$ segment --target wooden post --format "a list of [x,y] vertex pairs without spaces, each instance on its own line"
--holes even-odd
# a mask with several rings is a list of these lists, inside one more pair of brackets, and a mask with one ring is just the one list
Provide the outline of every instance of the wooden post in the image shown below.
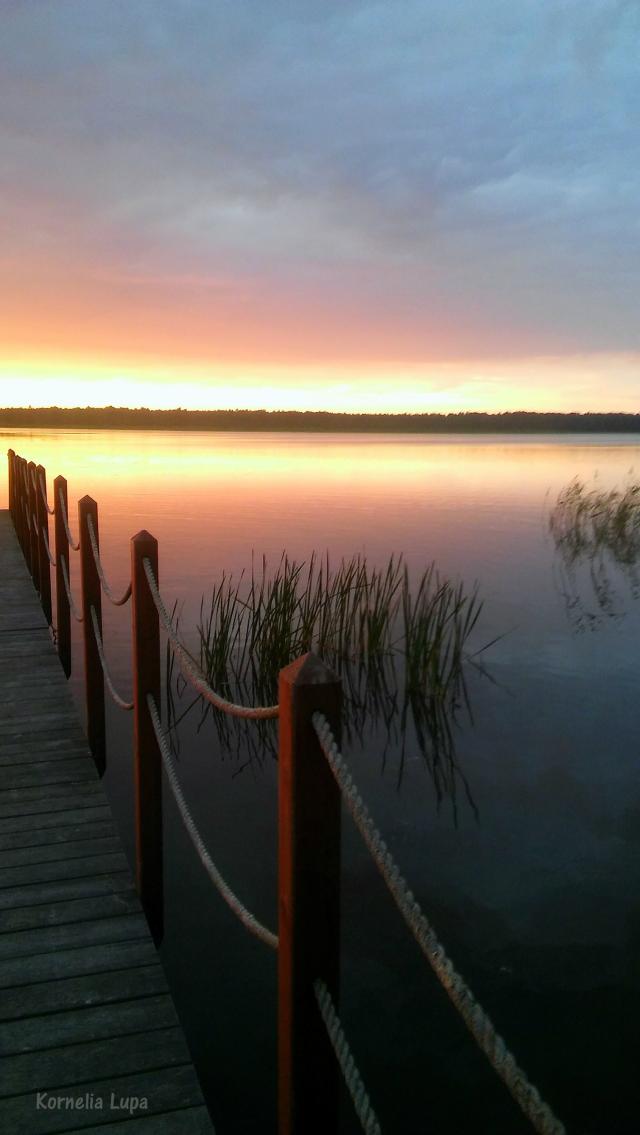
[[30,571],[30,529],[27,522],[28,512],[28,499],[27,464],[25,458],[19,458],[19,512],[20,534],[20,541],[26,563]]
[[14,460],[14,504],[15,510],[14,519],[14,523],[19,542],[24,556],[24,548],[22,500],[22,458],[17,454]]
[[337,1006],[339,981],[340,849],[340,793],[310,722],[313,711],[323,711],[339,741],[342,693],[339,679],[314,654],[307,654],[281,671],[279,681],[279,939],[278,962],[278,1063],[279,1135],[325,1135],[338,1129],[339,1071],[314,994],[313,981],[322,978]]
[[39,546],[37,526],[37,503],[35,485],[35,463],[31,460],[27,466],[27,506],[29,525],[29,563],[32,579],[36,590],[40,592],[39,553]]
[[8,482],[9,504],[9,508],[14,526],[16,528],[15,491],[14,468],[15,453],[11,447],[8,451]]
[[91,546],[87,522],[88,516],[92,517],[96,541],[99,540],[97,503],[88,495],[79,500],[78,511],[82,596],[82,605],[84,640],[85,683],[87,734],[90,748],[100,775],[103,775],[106,765],[104,678],[98,651],[91,614],[91,606],[95,608],[99,629],[102,634],[101,601],[101,586]]
[[67,574],[71,579],[69,550],[60,501],[62,495],[65,513],[68,517],[67,483],[65,477],[59,476],[54,480],[55,536],[56,583],[57,643],[59,657],[67,679],[71,672],[71,624],[69,603],[64,582],[62,564],[64,559],[67,569]]
[[158,583],[158,545],[156,539],[143,529],[131,541],[132,617],[134,716],[134,779],[136,846],[136,876],[138,892],[156,944],[162,939],[164,914],[163,905],[162,765],[162,761],[147,702],[147,695],[152,694],[160,713],[161,701],[160,642],[158,613],[152,598],[143,563],[144,558],[149,559],[155,579]]
[[46,471],[42,465],[38,465],[36,471],[36,491],[38,526],[39,565],[40,583],[40,597],[45,616],[50,626],[52,622],[51,587],[51,567],[47,552],[47,545],[49,541],[49,526],[46,502]]

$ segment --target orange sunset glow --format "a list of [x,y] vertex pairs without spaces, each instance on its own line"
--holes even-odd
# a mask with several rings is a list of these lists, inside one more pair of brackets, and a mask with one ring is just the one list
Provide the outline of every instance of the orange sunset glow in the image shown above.
[[[547,53],[505,50],[499,12],[488,11],[482,30],[462,20],[450,29],[446,13],[429,21],[415,4],[392,26],[373,7],[283,18],[267,4],[258,22],[198,6],[187,25],[163,2],[150,17],[87,0],[77,24],[61,4],[13,4],[4,12],[0,78],[3,213],[0,264],[0,403],[6,406],[123,406],[400,412],[486,410],[637,411],[638,403],[637,273],[633,261],[636,197],[625,119],[613,103],[624,104],[630,52],[623,26],[612,23],[606,47],[586,60],[568,13],[553,25],[540,14],[536,33]],[[480,36],[483,64],[470,65]],[[553,122],[545,117],[550,102],[559,111]],[[509,81],[511,114],[502,94]]]

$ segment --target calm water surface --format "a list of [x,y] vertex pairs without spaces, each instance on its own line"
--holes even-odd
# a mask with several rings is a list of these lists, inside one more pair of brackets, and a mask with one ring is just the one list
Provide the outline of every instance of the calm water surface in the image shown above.
[[[483,656],[489,676],[468,671],[472,715],[455,724],[456,762],[470,789],[438,804],[434,784],[414,737],[406,735],[404,750],[374,722],[346,750],[369,807],[445,945],[531,1078],[574,1133],[619,1135],[638,1131],[637,1057],[640,1037],[640,796],[638,742],[639,605],[623,574],[611,568],[614,614],[603,616],[586,573],[569,594],[546,524],[559,490],[576,477],[606,487],[624,484],[640,463],[640,436],[425,437],[19,430],[3,433],[5,445],[68,479],[73,528],[74,502],[87,492],[99,502],[102,556],[116,590],[129,579],[129,537],[145,527],[159,539],[161,590],[180,604],[183,633],[193,644],[201,596],[226,571],[250,568],[252,550],[276,562],[283,550],[301,559],[328,549],[334,559],[360,552],[377,563],[400,551],[416,573],[434,559],[443,573],[478,585],[484,604],[474,643],[500,638]],[[434,980],[345,818],[342,1016],[386,1133],[518,1135],[529,1130]],[[167,929],[163,957],[220,1134],[274,1131],[275,963],[268,950],[247,935],[213,892],[167,799]],[[209,721],[199,734],[192,714],[180,726],[180,769],[187,799],[222,871],[261,920],[276,927],[276,768],[272,758],[248,760],[241,745],[225,751]],[[129,851],[132,847],[130,722],[109,703],[108,787]],[[105,609],[105,641],[121,688],[130,682],[128,611]],[[80,700],[82,674],[78,668],[71,681]],[[357,1130],[346,1106],[343,1131]],[[6,507],[6,476],[0,484],[0,507]]]

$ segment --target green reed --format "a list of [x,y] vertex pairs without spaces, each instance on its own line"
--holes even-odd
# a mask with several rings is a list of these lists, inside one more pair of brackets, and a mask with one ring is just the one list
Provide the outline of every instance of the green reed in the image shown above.
[[549,519],[549,526],[556,545],[562,549],[568,559],[574,561],[580,558],[592,558],[601,552],[609,552],[618,564],[636,564],[640,551],[640,484],[631,482],[621,489],[601,490],[597,488],[589,490],[581,480],[575,479],[559,495]]
[[333,665],[358,662],[371,667],[387,656],[401,654],[405,659],[407,687],[434,695],[453,693],[459,685],[465,647],[482,609],[476,589],[467,594],[462,585],[441,577],[432,563],[412,585],[408,568],[401,557],[391,557],[384,568],[372,566],[361,555],[332,566],[328,556],[313,555],[306,563],[282,557],[275,572],[270,574],[265,557],[258,568],[253,563],[249,579],[224,575],[212,591],[207,605],[202,601],[199,628],[200,665],[210,681],[219,688],[250,687],[276,698],[278,671],[301,654],[313,649]]
[[[413,580],[402,557],[392,556],[383,568],[372,565],[361,555],[332,564],[328,554],[300,562],[283,555],[272,573],[265,558],[252,562],[250,573],[234,576],[224,573],[200,608],[196,657],[209,682],[223,695],[246,704],[271,704],[278,700],[278,672],[298,656],[312,649],[340,674],[343,687],[343,736],[346,743],[360,743],[368,735],[385,757],[391,748],[398,757],[398,778],[402,777],[407,743],[416,744],[431,772],[438,804],[447,796],[456,814],[456,785],[461,783],[469,803],[474,807],[469,787],[455,760],[454,731],[462,707],[470,714],[464,668],[467,661],[482,671],[477,652],[468,654],[468,644],[483,607],[475,587],[468,593],[461,584],[442,577],[432,563]],[[199,729],[211,716],[223,751],[237,761],[236,774],[248,765],[261,766],[267,756],[277,756],[277,724],[273,721],[249,721],[225,716],[196,696],[178,716],[174,688],[180,701],[188,692],[187,684],[174,674],[173,658],[167,658],[167,688],[171,732],[177,745],[176,725],[195,707],[200,711]]]
[[627,582],[635,599],[640,593],[637,565],[640,555],[640,484],[629,481],[624,487],[605,490],[596,487],[590,488],[576,478],[560,492],[549,516],[549,529],[561,560],[559,583],[569,617],[577,629],[597,627],[603,617],[620,617],[622,610],[615,582],[616,573]]

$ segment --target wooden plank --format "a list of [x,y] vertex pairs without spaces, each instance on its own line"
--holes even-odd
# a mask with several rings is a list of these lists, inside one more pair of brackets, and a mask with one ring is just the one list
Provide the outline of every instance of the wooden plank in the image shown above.
[[166,1112],[158,1116],[152,1115],[83,1129],[85,1135],[211,1135],[211,1122],[206,1107],[182,1108],[178,1111]]
[[62,808],[57,812],[13,816],[0,819],[0,834],[13,833],[17,835],[21,833],[39,832],[71,824],[84,828],[111,819],[111,811],[106,802],[92,807],[88,802],[84,807]]
[[0,1020],[24,1019],[31,1016],[133,999],[166,992],[167,984],[163,969],[156,960],[156,964],[127,969],[96,973],[3,990],[0,1000]]
[[62,951],[84,946],[145,938],[148,933],[148,927],[143,913],[135,912],[102,919],[48,926],[9,933],[0,933],[0,960],[19,958],[48,953],[54,950]]
[[70,739],[68,735],[57,736],[49,735],[39,736],[37,740],[30,741],[23,737],[18,740],[12,738],[0,741],[0,753],[9,756],[13,753],[20,753],[26,750],[47,753],[61,749],[63,750],[70,740],[75,743],[84,745],[84,750],[88,752],[88,746],[84,737],[79,729],[80,736],[76,738],[73,733]]
[[81,740],[83,736],[78,725],[63,719],[58,723],[47,722],[43,719],[35,719],[18,723],[14,720],[3,729],[3,740],[9,743],[23,742],[25,743],[36,742],[45,736],[71,741]]
[[[75,1098],[90,1102],[84,1108],[45,1107],[36,1112],[37,1099],[33,1091],[28,1094],[5,1100],[2,1107],[5,1129],[13,1135],[43,1135],[81,1129],[99,1132],[113,1131],[120,1135],[129,1135],[142,1120],[133,1117],[131,1111],[113,1110],[111,1105],[112,1097],[119,1106],[119,1101],[134,1098],[146,1101],[145,1127],[136,1131],[136,1135],[162,1135],[167,1112],[175,1116],[177,1125],[167,1128],[169,1135],[176,1132],[189,1134],[189,1127],[181,1128],[179,1124],[183,1115],[201,1103],[201,1094],[192,1068],[184,1064],[171,1067],[167,1066],[136,1074],[90,1081],[82,1084],[72,1092]],[[212,1132],[211,1126],[204,1126],[194,1127],[196,1135]],[[114,1123],[103,1127],[101,1120],[114,1119]],[[102,1108],[97,1103],[98,1097],[102,1103]]]
[[33,817],[46,814],[53,816],[58,812],[64,812],[70,809],[92,809],[105,801],[103,790],[98,781],[85,781],[72,784],[54,784],[0,792],[0,819],[9,819]]
[[39,629],[47,624],[43,614],[39,618],[29,603],[28,605],[18,606],[15,611],[5,612],[0,612],[0,632],[9,631],[13,630],[23,632],[26,630]]
[[61,784],[71,784],[85,780],[93,780],[95,776],[95,767],[89,757],[71,759],[64,761],[40,762],[27,766],[11,766],[3,770],[2,777],[3,784],[8,788],[30,787],[56,783]]
[[4,663],[10,659],[18,659],[22,662],[28,660],[32,660],[35,669],[49,667],[52,659],[56,660],[57,656],[49,635],[48,630],[39,632],[31,632],[27,635],[12,634],[8,633],[0,636],[0,661]]
[[1,934],[40,927],[58,925],[75,922],[84,922],[123,914],[140,912],[140,904],[135,890],[132,888],[99,896],[92,896],[72,899],[65,902],[48,902],[38,905],[22,907],[4,911],[0,920],[0,942]]
[[71,859],[120,851],[121,847],[120,841],[117,836],[94,837],[93,833],[85,833],[85,838],[47,845],[41,845],[24,848],[16,848],[4,850],[0,850],[0,878],[3,869],[18,866]]
[[42,863],[4,869],[0,871],[0,888],[21,886],[26,884],[82,878],[82,877],[128,870],[128,863],[123,852],[116,852],[80,859],[62,860],[52,863]]
[[[2,683],[3,687],[12,701],[32,701],[33,697],[32,683],[25,684],[25,676],[35,668],[35,659],[15,661],[8,675],[3,676]],[[37,654],[39,675],[40,681],[44,673],[48,675],[47,688],[54,689],[67,704],[72,702],[71,693],[60,673],[57,655],[42,658]]]
[[165,992],[154,996],[89,1008],[58,1012],[0,1024],[0,1056],[3,1057],[88,1041],[100,1040],[112,1037],[125,1037],[131,1034],[178,1026],[178,1019],[169,994]]
[[48,749],[43,746],[30,745],[10,746],[0,746],[0,768],[21,766],[41,763],[45,759],[49,761],[71,759],[69,758],[84,759],[91,758],[85,742],[80,740],[66,742],[64,747],[52,747]]
[[42,1050],[37,1052],[5,1057],[0,1065],[0,1097],[77,1085],[93,1079],[121,1076],[135,1072],[186,1064],[190,1059],[181,1030],[177,1027],[154,1030],[152,1039],[144,1032],[131,1035]]
[[32,955],[26,958],[11,959],[0,962],[0,989],[8,988],[87,974],[152,964],[158,959],[151,938],[147,938],[115,943],[94,945],[47,954]]
[[57,880],[24,885],[0,890],[0,910],[5,910],[52,903],[84,897],[91,897],[113,893],[130,888],[132,884],[128,864],[122,871],[65,880]]
[[3,704],[2,711],[5,722],[24,719],[31,722],[36,714],[40,717],[57,717],[67,721],[69,714],[68,707],[61,704],[61,698],[54,689],[38,696],[37,704],[34,705],[32,696],[15,697],[3,688]]
[[39,826],[30,831],[5,834],[0,831],[0,852],[13,849],[20,850],[69,842],[84,842],[88,839],[97,839],[117,836],[117,828],[113,820],[106,819],[101,821],[96,821],[88,828],[86,823],[59,825],[54,828],[43,828]]
[[70,740],[82,736],[77,724],[71,721],[68,711],[61,709],[57,712],[46,713],[27,713],[20,718],[16,717],[7,720],[3,727],[3,738],[8,739],[15,736],[22,738],[36,736],[41,733],[50,733],[59,737],[67,736]]
[[[136,894],[115,825],[36,594],[30,580],[6,510],[0,512],[0,957],[0,1094],[6,1095],[1,1109],[3,1130],[33,1134],[50,1131],[106,1129],[126,1135],[203,1134],[212,1130],[166,982]],[[36,1107],[37,1093],[58,1089],[83,1101],[87,1092],[102,1093],[105,1109]],[[127,1097],[149,1095],[147,1116],[111,1103],[111,1092]]]

